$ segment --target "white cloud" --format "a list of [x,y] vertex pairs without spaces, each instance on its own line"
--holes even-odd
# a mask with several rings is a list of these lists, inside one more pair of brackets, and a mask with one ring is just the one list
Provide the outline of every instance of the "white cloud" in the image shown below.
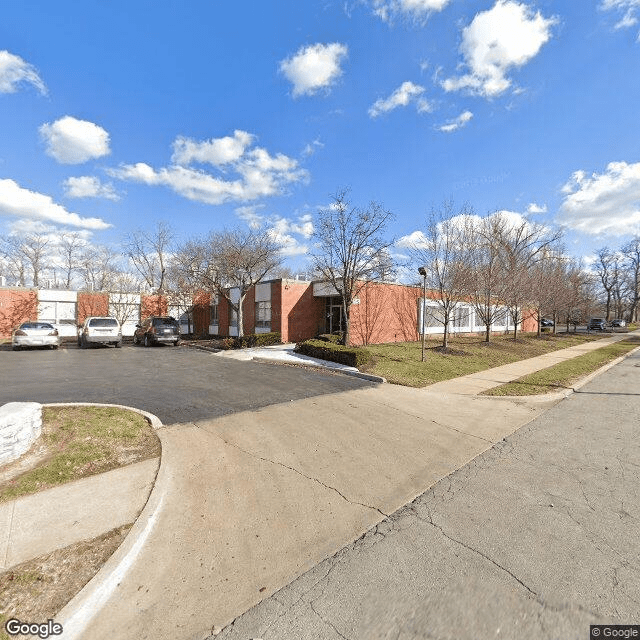
[[33,85],[42,95],[47,93],[46,87],[33,66],[25,61],[19,56],[12,54],[5,50],[0,51],[0,93],[15,93],[21,85],[25,83]]
[[370,108],[368,112],[370,117],[374,118],[400,107],[404,107],[408,105],[412,102],[416,102],[416,107],[419,113],[428,112],[432,110],[432,105],[425,98],[421,97],[425,90],[422,86],[406,81],[388,97],[383,99],[378,99]]
[[432,13],[442,11],[449,4],[450,0],[372,0],[372,6],[374,13],[384,21],[389,22],[396,16],[407,17],[415,20],[422,21]]
[[473,93],[487,97],[500,95],[511,86],[511,80],[506,76],[510,70],[523,66],[535,57],[546,42],[550,39],[552,26],[556,23],[556,18],[544,18],[540,12],[534,13],[526,4],[508,0],[498,0],[492,9],[477,14],[469,26],[463,28],[461,51],[470,73],[444,80],[441,85],[447,91],[466,89]]
[[536,203],[530,203],[527,209],[527,213],[532,214],[539,214],[546,213],[547,211],[547,206],[545,205],[539,205]]
[[588,175],[583,171],[576,171],[561,191],[566,195],[559,211],[558,222],[571,228],[590,235],[607,234],[617,237],[640,232],[640,163],[612,162],[607,167],[605,173]]
[[250,228],[257,229],[261,227],[265,218],[263,215],[259,215],[258,211],[264,208],[264,205],[250,205],[236,208],[235,212],[237,216],[248,224]]
[[64,181],[63,185],[65,189],[65,196],[69,198],[103,198],[116,201],[120,199],[112,184],[103,184],[97,177],[89,176],[81,176],[77,177],[70,177]]
[[410,234],[403,236],[396,241],[395,246],[399,248],[425,248],[429,246],[428,240],[423,231],[417,230]]
[[342,74],[341,63],[348,53],[347,46],[339,43],[319,44],[321,43],[300,48],[293,56],[280,62],[280,70],[293,85],[293,96],[312,95],[321,91],[328,91]]
[[439,126],[438,129],[439,131],[449,133],[457,130],[465,126],[473,117],[473,113],[469,111],[465,111],[458,116],[458,117],[444,125]]
[[325,145],[318,138],[312,142],[306,145],[302,152],[302,157],[309,157],[315,154],[318,149],[322,149]]
[[600,10],[609,10],[616,11],[623,14],[622,18],[616,23],[615,28],[618,29],[633,27],[639,22],[635,12],[640,12],[640,0],[603,0],[600,6]]
[[[287,185],[308,180],[308,171],[299,167],[297,161],[283,154],[272,155],[262,147],[247,148],[254,138],[250,133],[236,131],[233,138],[229,137],[200,142],[190,141],[188,145],[184,145],[185,138],[178,138],[174,146],[173,160],[207,162],[215,166],[224,165],[224,172],[217,176],[187,165],[175,164],[157,170],[145,163],[125,164],[116,169],[108,170],[109,175],[122,180],[137,182],[153,186],[166,186],[188,199],[214,205],[232,201],[241,202],[281,194]],[[233,171],[236,175],[235,180],[227,176]],[[233,140],[239,141],[239,145],[234,145]]]
[[94,158],[98,158],[110,154],[109,134],[101,127],[91,122],[77,119],[70,116],[66,116],[51,124],[45,123],[39,129],[41,136],[47,145],[46,153],[62,164],[80,164]]
[[308,245],[301,242],[291,234],[293,233],[300,234],[305,238],[309,238],[313,230],[311,222],[311,231],[308,236],[301,233],[302,227],[286,218],[276,218],[271,222],[271,226],[266,230],[273,240],[281,246],[281,253],[286,256],[302,255],[307,253],[309,249]]
[[174,142],[172,160],[175,164],[186,166],[193,162],[206,163],[216,166],[223,166],[238,160],[244,153],[247,147],[253,143],[254,136],[242,130],[235,130],[234,135],[200,142],[180,136]]
[[59,224],[89,229],[104,229],[112,226],[98,218],[82,218],[78,214],[69,212],[62,206],[53,202],[52,197],[28,190],[21,187],[14,181],[10,179],[0,179],[0,214],[35,220],[44,220]]

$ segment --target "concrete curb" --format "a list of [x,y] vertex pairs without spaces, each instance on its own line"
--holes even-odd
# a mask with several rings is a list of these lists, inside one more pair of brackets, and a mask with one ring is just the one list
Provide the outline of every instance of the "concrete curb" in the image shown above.
[[272,364],[283,364],[287,365],[309,367],[318,369],[322,369],[374,382],[383,383],[387,382],[384,377],[364,373],[348,369],[343,369],[339,367],[333,367],[318,363],[303,361],[292,361],[266,357],[268,356],[255,356],[252,360],[256,362],[260,362]]
[[148,412],[133,407],[116,404],[92,403],[75,402],[77,403],[68,402],[64,403],[51,403],[43,404],[44,407],[53,407],[76,406],[80,407],[85,406],[89,407],[93,406],[100,407],[107,407],[118,408],[136,413],[146,418],[154,429],[158,429],[164,426],[158,417]]
[[[168,480],[167,470],[161,453],[159,466],[153,486],[145,505],[122,543],[88,583],[66,604],[56,617],[63,627],[62,640],[74,640],[82,638],[85,628],[115,590],[142,548],[154,526],[163,503],[166,484]],[[91,406],[114,407],[129,410],[144,416],[150,422],[155,430],[164,426],[158,417],[148,412],[124,405],[89,403],[51,403],[43,406]]]

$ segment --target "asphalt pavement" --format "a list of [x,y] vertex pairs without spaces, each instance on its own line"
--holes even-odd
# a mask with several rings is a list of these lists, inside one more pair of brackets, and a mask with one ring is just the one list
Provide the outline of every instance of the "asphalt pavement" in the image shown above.
[[514,640],[588,640],[591,623],[640,624],[640,384],[640,353],[635,353],[443,480],[346,547],[242,615],[216,636],[216,640],[333,640],[388,639],[481,640],[499,638]]
[[23,401],[46,403],[79,402],[111,403],[132,406],[158,416],[165,425],[211,418],[247,410],[255,410],[274,404],[371,386],[371,382],[327,372],[256,362],[242,362],[187,347],[160,346],[149,348],[127,345],[120,349],[108,346],[100,346],[85,350],[78,349],[75,343],[66,343],[58,350],[33,350],[14,352],[7,346],[0,348],[0,369],[3,381],[0,391],[0,403]]

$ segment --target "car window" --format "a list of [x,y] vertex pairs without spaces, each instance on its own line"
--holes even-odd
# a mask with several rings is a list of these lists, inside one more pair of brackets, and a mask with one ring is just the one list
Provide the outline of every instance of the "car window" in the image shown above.
[[153,325],[156,327],[168,326],[173,327],[177,325],[177,323],[174,318],[170,317],[162,317],[158,318],[153,318]]
[[23,323],[20,327],[20,329],[52,329],[54,328],[51,324],[42,322],[29,322]]
[[118,325],[117,320],[110,318],[95,318],[90,321],[89,326],[94,327],[117,327]]

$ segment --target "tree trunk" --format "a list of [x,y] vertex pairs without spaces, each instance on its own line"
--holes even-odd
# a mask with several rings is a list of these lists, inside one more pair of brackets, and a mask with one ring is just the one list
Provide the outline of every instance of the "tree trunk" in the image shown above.
[[241,296],[238,303],[236,308],[237,314],[237,323],[238,337],[244,337],[244,327],[243,306],[244,296]]
[[346,300],[343,295],[343,301],[342,308],[343,306],[345,328],[343,337],[342,344],[346,346],[350,346],[350,304],[347,304]]

